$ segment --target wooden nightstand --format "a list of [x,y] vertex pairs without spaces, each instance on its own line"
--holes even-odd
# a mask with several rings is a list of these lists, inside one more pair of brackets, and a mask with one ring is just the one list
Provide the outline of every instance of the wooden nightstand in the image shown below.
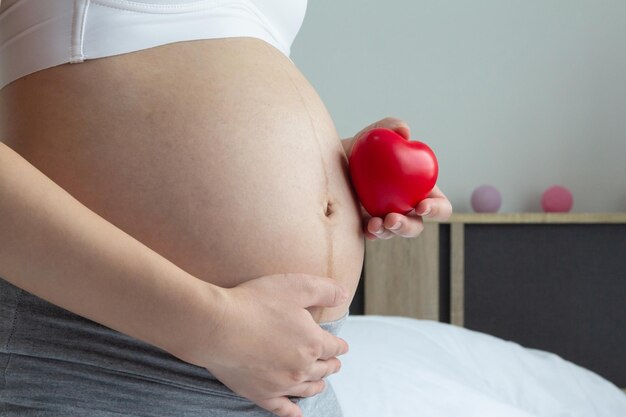
[[367,241],[364,265],[364,314],[398,315],[447,322],[517,342],[524,346],[550,351],[593,371],[621,387],[626,387],[626,213],[580,213],[574,214],[504,213],[500,214],[456,214],[446,223],[426,222],[424,233],[415,239],[394,238],[384,241]]

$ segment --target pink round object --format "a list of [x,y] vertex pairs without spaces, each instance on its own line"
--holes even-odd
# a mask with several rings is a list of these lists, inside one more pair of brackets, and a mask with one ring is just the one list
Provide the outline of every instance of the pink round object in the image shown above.
[[475,212],[484,213],[496,213],[500,208],[502,201],[500,193],[494,186],[488,185],[483,185],[478,187],[472,192],[471,199],[471,206]]
[[569,212],[573,205],[573,197],[571,192],[566,187],[555,185],[546,189],[542,195],[541,204],[544,212]]

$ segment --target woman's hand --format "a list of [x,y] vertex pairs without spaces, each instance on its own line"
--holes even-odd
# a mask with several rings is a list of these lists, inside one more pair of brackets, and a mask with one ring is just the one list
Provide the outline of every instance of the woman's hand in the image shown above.
[[[413,210],[405,215],[398,213],[389,213],[383,218],[370,216],[364,208],[360,205],[363,229],[366,239],[370,240],[381,239],[389,239],[397,235],[408,238],[419,236],[423,229],[423,218],[428,218],[440,221],[447,220],[452,213],[452,207],[450,202],[436,185],[426,199],[422,200]],[[354,141],[364,133],[375,128],[386,128],[394,131],[407,139],[410,139],[410,128],[405,122],[397,118],[387,117],[370,125],[363,129],[352,138],[343,141],[344,151],[349,159]]]
[[240,284],[232,288],[220,288],[220,316],[211,321],[217,326],[197,329],[198,336],[184,360],[207,369],[219,380],[236,393],[249,399],[259,406],[281,417],[293,417],[302,416],[302,409],[286,396],[307,397],[320,393],[325,387],[324,377],[339,371],[341,364],[336,356],[344,354],[349,350],[346,341],[321,328],[306,308],[314,306],[334,307],[347,303],[349,293],[333,279],[326,277],[287,273],[260,277]]

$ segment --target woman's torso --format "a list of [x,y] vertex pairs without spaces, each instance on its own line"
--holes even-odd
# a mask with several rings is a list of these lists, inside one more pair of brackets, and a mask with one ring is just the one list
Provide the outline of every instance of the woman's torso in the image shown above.
[[[288,272],[330,276],[355,293],[365,252],[357,198],[350,184],[348,164],[333,122],[316,92],[287,57],[261,39],[243,37],[180,42],[77,64],[67,64],[42,70],[13,82],[0,91],[0,139],[89,208],[196,277],[227,288],[260,276]],[[339,307],[310,309],[317,322],[334,320],[345,314],[352,297]]]

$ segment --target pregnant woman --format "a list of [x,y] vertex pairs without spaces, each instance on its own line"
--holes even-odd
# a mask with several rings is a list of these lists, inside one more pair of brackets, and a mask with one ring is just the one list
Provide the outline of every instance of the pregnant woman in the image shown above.
[[[357,286],[364,255],[364,238],[416,237],[422,229],[421,214],[444,220],[451,214],[450,204],[438,188],[408,216],[392,213],[383,219],[366,217],[350,184],[347,156],[355,137],[341,141],[320,98],[289,58],[290,46],[304,18],[306,0],[2,0],[0,7],[0,183],[0,416],[272,416],[341,416],[340,407],[324,378],[338,370],[349,345],[337,335]],[[371,125],[389,127],[408,137],[407,125],[389,117]]]

